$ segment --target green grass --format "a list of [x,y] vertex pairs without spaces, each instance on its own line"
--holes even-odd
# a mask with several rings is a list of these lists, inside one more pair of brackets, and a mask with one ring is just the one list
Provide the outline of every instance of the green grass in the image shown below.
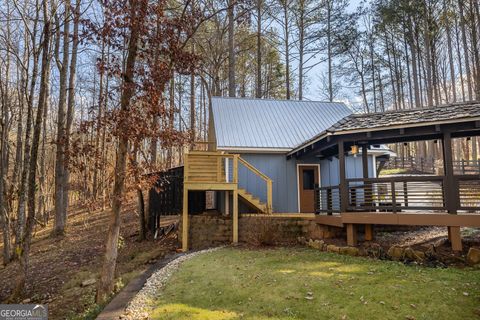
[[[436,269],[405,265],[389,261],[382,261],[331,254],[309,249],[251,250],[228,248],[198,256],[184,263],[178,272],[173,275],[157,300],[153,302],[154,309],[151,315],[152,319],[222,320],[227,319],[448,319],[480,319],[480,270]],[[306,299],[310,292],[313,300]]]

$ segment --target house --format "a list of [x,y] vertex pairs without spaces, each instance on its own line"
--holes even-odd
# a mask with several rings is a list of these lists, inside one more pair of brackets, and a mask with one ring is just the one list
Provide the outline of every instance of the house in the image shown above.
[[[184,250],[188,250],[189,224],[189,197],[196,192],[214,191],[217,199],[217,210],[232,217],[231,238],[234,243],[238,242],[239,230],[239,215],[262,214],[271,218],[303,218],[322,226],[346,228],[348,245],[357,245],[357,226],[364,226],[366,241],[373,238],[373,225],[446,226],[453,250],[462,251],[460,227],[480,227],[480,172],[466,172],[456,170],[452,142],[455,138],[467,141],[473,136],[480,136],[480,103],[476,102],[365,114],[353,114],[343,103],[336,103],[225,98],[212,98],[209,134],[209,151],[192,151],[185,154],[183,167],[182,244]],[[442,172],[435,175],[423,175],[377,176],[377,165],[393,154],[384,145],[405,142],[426,141],[440,144],[442,152]]]
[[[235,154],[272,180],[272,212],[283,213],[315,213],[314,200],[314,185],[325,186],[339,184],[338,158],[312,155],[300,158],[288,157],[289,152],[310,141],[339,121],[352,114],[351,110],[342,102],[326,102],[212,97],[209,138],[211,150]],[[240,165],[238,172],[238,183],[240,198],[239,213],[263,212],[263,204],[267,204],[267,191],[264,180],[251,173],[248,167]],[[376,177],[376,157],[387,157],[392,153],[383,146],[377,145],[368,149],[369,177]],[[363,178],[361,157],[350,154],[347,158],[347,178]],[[217,211],[230,212],[232,201],[224,196],[228,193],[218,193]],[[233,168],[230,160],[228,174],[232,174]]]

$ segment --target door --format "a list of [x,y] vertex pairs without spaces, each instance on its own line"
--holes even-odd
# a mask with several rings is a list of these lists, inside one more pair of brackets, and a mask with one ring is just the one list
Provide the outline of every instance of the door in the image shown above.
[[319,184],[319,167],[316,165],[302,165],[298,166],[299,188],[299,192],[300,212],[307,213],[315,213],[315,205],[314,201],[315,197],[314,194],[314,190],[315,184]]

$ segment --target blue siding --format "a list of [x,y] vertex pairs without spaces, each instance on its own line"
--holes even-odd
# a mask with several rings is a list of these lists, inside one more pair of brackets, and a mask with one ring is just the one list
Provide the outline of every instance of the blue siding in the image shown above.
[[[338,185],[339,181],[339,176],[338,159],[334,157],[329,160],[319,160],[313,157],[309,159],[298,160],[294,159],[287,160],[285,154],[249,154],[241,154],[241,157],[272,179],[273,195],[273,208],[275,212],[298,212],[297,170],[297,164],[320,164],[320,180],[322,186]],[[239,185],[266,203],[266,186],[263,180],[240,165],[239,168]],[[353,157],[351,156],[346,159],[347,178],[359,178],[363,176],[362,164],[362,160],[361,156]],[[374,168],[373,157],[369,155],[369,176],[374,177]],[[240,205],[240,211],[243,212],[248,209]]]
[[[321,171],[321,185],[326,186],[339,185],[339,163],[338,158],[333,157],[330,159],[325,159],[320,161]],[[363,176],[362,160],[361,156],[354,157],[349,155],[346,159],[346,174],[347,178],[362,178]],[[375,173],[375,165],[373,161],[373,156],[369,155],[368,159],[369,167],[369,177],[374,177]]]
[[[242,154],[241,157],[272,179],[273,199],[273,210],[276,212],[297,212],[297,197],[296,162],[292,160],[287,160],[285,154]],[[266,202],[266,186],[263,180],[250,172],[241,165],[239,168],[239,186],[245,189],[249,192],[258,197],[264,202]]]

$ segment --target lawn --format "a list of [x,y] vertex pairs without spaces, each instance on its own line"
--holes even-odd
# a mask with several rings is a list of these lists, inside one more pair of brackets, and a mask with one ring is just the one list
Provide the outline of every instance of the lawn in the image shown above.
[[217,251],[201,255],[186,261],[172,277],[153,305],[152,319],[187,319],[191,320],[250,319],[447,319],[480,319],[480,270],[437,269],[414,266],[406,266],[400,263],[345,256],[321,252],[311,249],[288,248],[265,250],[254,250],[226,248]]

